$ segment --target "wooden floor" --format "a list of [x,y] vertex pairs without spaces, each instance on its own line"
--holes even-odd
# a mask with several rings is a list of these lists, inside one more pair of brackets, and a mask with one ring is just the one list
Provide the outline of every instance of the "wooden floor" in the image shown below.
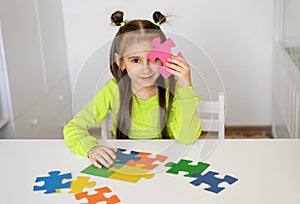
[[228,139],[270,139],[274,138],[270,135],[266,135],[265,133],[257,134],[258,133],[250,134],[245,134],[241,133],[239,134],[225,134],[225,138]]
[[[230,126],[232,127],[225,127],[225,139],[270,139],[274,138],[272,136],[271,127],[269,126],[260,126],[250,127],[246,126],[242,127],[234,127]],[[207,139],[216,139],[217,137],[217,133],[209,132],[210,133],[204,132],[203,132],[200,137],[200,138]]]
[[225,138],[238,139],[269,139],[273,138],[272,135],[271,126],[255,126],[251,127],[247,126],[241,127],[236,127],[232,126],[230,127],[225,127]]

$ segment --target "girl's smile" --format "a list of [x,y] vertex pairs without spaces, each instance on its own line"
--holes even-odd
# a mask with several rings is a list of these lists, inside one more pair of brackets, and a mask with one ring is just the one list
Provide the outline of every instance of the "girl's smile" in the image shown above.
[[153,75],[147,76],[141,76],[139,77],[143,80],[150,80],[154,77],[154,73]]

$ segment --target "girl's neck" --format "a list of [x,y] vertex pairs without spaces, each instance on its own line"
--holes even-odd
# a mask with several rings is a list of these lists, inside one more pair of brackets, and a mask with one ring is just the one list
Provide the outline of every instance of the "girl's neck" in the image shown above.
[[133,87],[133,93],[139,98],[145,100],[157,94],[158,92],[158,87],[156,85],[152,85],[154,86],[145,87],[138,89],[134,89]]

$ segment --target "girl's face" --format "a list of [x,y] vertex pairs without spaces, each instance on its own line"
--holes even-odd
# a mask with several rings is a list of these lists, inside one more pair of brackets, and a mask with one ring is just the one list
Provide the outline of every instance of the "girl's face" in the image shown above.
[[[133,89],[137,90],[141,88],[148,87],[154,85],[156,81],[160,74],[158,71],[158,67],[162,65],[161,60],[156,60],[154,63],[149,60],[148,55],[154,48],[149,42],[140,42],[133,45],[129,45],[131,46],[125,50],[124,56],[118,56],[116,53],[116,60],[118,63],[118,65],[121,69],[126,68],[128,74],[131,79],[131,84]],[[119,59],[122,57],[122,60]]]

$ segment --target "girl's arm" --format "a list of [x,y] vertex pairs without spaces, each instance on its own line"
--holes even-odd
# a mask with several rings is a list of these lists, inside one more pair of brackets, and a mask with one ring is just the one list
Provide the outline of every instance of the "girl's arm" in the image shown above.
[[83,156],[87,157],[90,150],[94,147],[99,146],[97,139],[89,134],[89,129],[94,126],[99,125],[103,121],[107,114],[110,107],[111,100],[113,93],[114,89],[117,87],[115,81],[111,80],[101,91],[99,91],[97,95],[85,105],[83,109],[79,112],[77,114],[64,128],[63,133],[64,131],[64,139],[69,149],[70,149],[77,154]]
[[184,144],[190,144],[197,140],[201,133],[201,121],[198,116],[197,109],[199,102],[199,98],[196,96],[194,96],[194,91],[192,86],[188,86],[184,87],[177,87],[177,91],[175,95],[169,117],[167,126],[168,128],[168,132],[178,141]]
[[165,64],[169,67],[168,71],[176,76],[178,80],[178,86],[175,95],[174,100],[171,111],[168,121],[168,130],[173,136],[177,140],[182,143],[187,144],[193,143],[201,134],[201,122],[198,116],[197,109],[199,102],[199,97],[194,96],[194,92],[191,81],[190,71],[190,67],[187,61],[183,57],[177,56],[173,56],[168,59],[168,63]]

